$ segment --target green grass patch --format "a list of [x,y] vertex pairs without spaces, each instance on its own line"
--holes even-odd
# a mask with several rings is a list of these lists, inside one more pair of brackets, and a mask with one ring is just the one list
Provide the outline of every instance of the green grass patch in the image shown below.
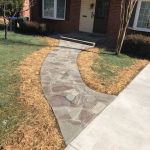
[[37,37],[18,34],[11,32],[13,33],[8,33],[8,41],[4,40],[4,34],[1,30],[0,33],[0,143],[12,132],[14,131],[18,124],[26,118],[26,109],[20,101],[19,99],[20,95],[19,87],[20,85],[20,77],[19,73],[17,69],[20,63],[20,61],[27,57],[27,56],[33,52],[38,50],[47,45],[47,43],[44,39]]
[[108,51],[104,49],[100,49],[100,53],[98,57],[98,58],[95,59],[93,64],[92,67],[93,71],[96,72],[96,73],[100,79],[102,79],[104,85],[107,85],[113,82],[116,75],[117,77],[118,73],[119,72],[123,69],[127,67],[129,67],[134,64],[136,59],[130,57],[124,54],[122,54],[119,56],[115,55],[115,53],[113,52]]

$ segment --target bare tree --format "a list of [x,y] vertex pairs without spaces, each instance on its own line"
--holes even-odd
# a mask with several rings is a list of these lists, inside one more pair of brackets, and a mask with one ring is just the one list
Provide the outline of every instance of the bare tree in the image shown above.
[[121,6],[120,21],[120,27],[118,36],[117,41],[116,53],[118,56],[121,52],[121,51],[125,37],[129,22],[133,11],[136,4],[138,0],[122,0],[121,2]]
[[8,26],[10,25],[11,18],[15,17],[19,17],[24,13],[22,12],[28,11],[31,7],[35,5],[36,0],[29,0],[29,3],[27,5],[29,6],[26,6],[25,1],[26,0],[1,0],[0,3],[0,9],[1,9],[4,22],[5,28],[5,39],[7,39]]

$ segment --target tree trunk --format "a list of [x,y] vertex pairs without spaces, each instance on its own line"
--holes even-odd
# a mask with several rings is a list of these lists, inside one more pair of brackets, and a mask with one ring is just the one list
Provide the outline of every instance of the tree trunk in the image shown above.
[[125,29],[124,28],[119,38],[117,45],[116,54],[119,55],[120,55],[122,48],[125,37],[127,28],[126,26]]
[[4,10],[3,8],[4,13],[3,11],[3,16],[5,27],[5,40],[7,40],[7,30],[8,30],[6,17],[6,7],[4,3]]
[[6,24],[5,31],[5,40],[7,40],[7,36],[8,28]]
[[116,53],[118,56],[121,52],[121,51],[125,37],[129,22],[134,8],[137,2],[137,0],[122,0],[121,5],[120,21],[120,27],[118,36],[116,49]]
[[7,40],[7,36],[8,28],[5,16],[4,18],[5,30],[5,40]]

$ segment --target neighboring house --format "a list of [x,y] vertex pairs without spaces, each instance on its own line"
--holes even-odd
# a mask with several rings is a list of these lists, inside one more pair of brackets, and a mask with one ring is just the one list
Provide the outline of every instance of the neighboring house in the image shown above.
[[[120,12],[121,6],[121,0],[36,0],[37,2],[35,6],[31,8],[30,13],[30,17],[32,21],[36,21],[44,23],[47,25],[47,29],[51,31],[52,30],[58,32],[66,33],[80,31],[92,33],[100,33],[109,35],[115,37],[117,37],[119,28]],[[139,0],[131,20],[130,24],[130,28],[134,30],[138,30],[148,32],[150,32],[150,0]]]
[[29,0],[25,0],[25,3],[24,3],[22,15],[28,17],[30,17],[30,10],[29,6],[30,8],[29,4]]

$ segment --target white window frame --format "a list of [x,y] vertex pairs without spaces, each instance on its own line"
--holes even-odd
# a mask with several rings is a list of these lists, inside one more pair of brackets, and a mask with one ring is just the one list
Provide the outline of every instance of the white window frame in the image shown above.
[[141,4],[143,1],[147,1],[150,2],[150,0],[138,0],[138,2],[136,12],[134,21],[133,25],[133,29],[139,31],[150,32],[150,29],[137,27],[138,20],[140,12]]
[[42,18],[46,19],[59,20],[65,20],[66,18],[66,0],[65,0],[64,13],[64,18],[58,18],[57,15],[57,0],[54,0],[54,17],[45,16],[44,13],[44,0],[42,0]]

